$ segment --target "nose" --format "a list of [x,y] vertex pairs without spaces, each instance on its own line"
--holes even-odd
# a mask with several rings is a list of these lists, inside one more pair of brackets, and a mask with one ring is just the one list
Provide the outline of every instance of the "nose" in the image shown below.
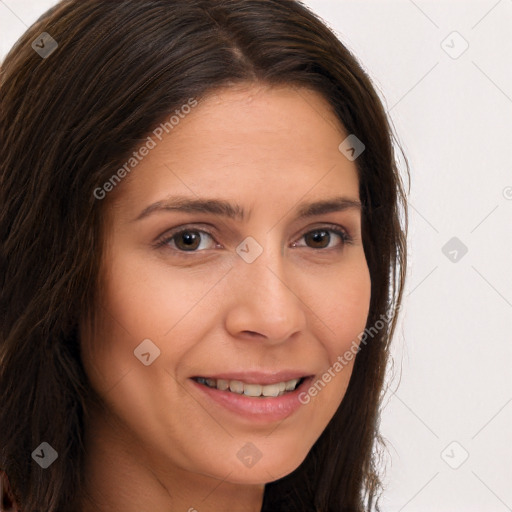
[[287,340],[295,334],[304,330],[306,326],[306,312],[307,306],[302,301],[299,280],[294,279],[293,272],[297,272],[283,258],[279,250],[271,252],[266,249],[252,264],[242,260],[236,262],[236,268],[231,273],[229,286],[231,299],[226,317],[226,329],[234,338],[263,340],[268,343],[275,344],[281,343]]

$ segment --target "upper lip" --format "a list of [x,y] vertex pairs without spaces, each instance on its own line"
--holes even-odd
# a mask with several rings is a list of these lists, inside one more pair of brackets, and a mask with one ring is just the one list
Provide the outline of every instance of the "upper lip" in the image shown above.
[[312,376],[308,371],[286,370],[287,371],[271,372],[247,371],[240,371],[227,373],[195,375],[193,378],[201,377],[215,379],[221,379],[229,381],[234,380],[241,381],[248,384],[259,384],[266,385],[289,381],[295,379]]

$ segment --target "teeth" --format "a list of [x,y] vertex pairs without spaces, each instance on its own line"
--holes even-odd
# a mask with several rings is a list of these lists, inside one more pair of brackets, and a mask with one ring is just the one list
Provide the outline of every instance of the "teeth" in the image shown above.
[[257,397],[261,395],[262,393],[262,387],[261,385],[253,384],[243,384],[243,393],[247,396]]
[[285,383],[285,390],[287,391],[294,390],[296,386],[300,379],[294,379]]
[[231,392],[234,392],[238,394],[243,394],[244,390],[244,386],[243,382],[234,380],[233,380],[229,382],[229,388]]
[[[263,396],[270,397],[277,397],[279,394],[280,390],[280,386],[281,382],[276,384],[268,385],[263,386],[262,391]],[[285,385],[285,382],[281,384]]]
[[218,389],[222,391],[230,391],[239,394],[244,394],[245,396],[256,397],[264,396],[265,397],[275,397],[280,396],[295,389],[300,380],[301,379],[293,379],[289,381],[267,385],[251,384],[236,380],[230,380],[205,378],[199,377],[197,381],[210,387]]
[[[219,379],[217,381],[217,389],[222,390],[227,390],[229,387],[229,383],[227,380]],[[214,380],[213,378],[212,380]]]

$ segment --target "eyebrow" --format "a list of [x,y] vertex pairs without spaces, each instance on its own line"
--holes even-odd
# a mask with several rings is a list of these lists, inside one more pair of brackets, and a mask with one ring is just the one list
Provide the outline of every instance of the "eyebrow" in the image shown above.
[[[206,213],[218,215],[235,220],[244,220],[248,217],[242,207],[236,203],[233,204],[225,200],[213,198],[192,198],[185,196],[171,196],[164,200],[153,203],[144,209],[132,222],[141,220],[155,213],[162,212],[174,211],[190,213]],[[362,210],[362,203],[358,200],[340,196],[308,203],[301,204],[296,210],[297,218],[301,219],[328,213],[337,212],[354,209],[357,210]]]

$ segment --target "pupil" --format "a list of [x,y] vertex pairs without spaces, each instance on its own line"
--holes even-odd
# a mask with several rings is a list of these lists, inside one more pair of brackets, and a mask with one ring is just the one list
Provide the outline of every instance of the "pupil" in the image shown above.
[[188,234],[186,235],[184,235],[185,243],[189,244],[192,243],[193,243],[193,239],[194,237]]
[[183,232],[180,238],[180,239],[183,245],[184,244],[186,248],[195,248],[194,245],[199,239],[199,237],[193,232]]
[[327,235],[329,234],[325,231],[315,231],[311,236],[313,239],[313,243],[319,244],[318,243],[322,244],[321,243],[321,239]]

